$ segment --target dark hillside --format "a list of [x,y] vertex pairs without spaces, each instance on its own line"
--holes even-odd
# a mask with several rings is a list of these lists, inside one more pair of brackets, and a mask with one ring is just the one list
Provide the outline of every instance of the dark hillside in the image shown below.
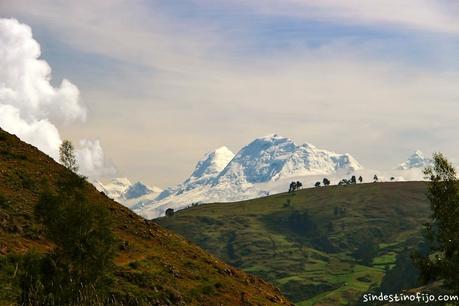
[[[92,185],[86,184],[85,188],[87,197],[92,204],[108,208],[114,224],[114,232],[118,245],[115,260],[115,269],[110,293],[134,305],[235,305],[242,304],[253,305],[290,304],[274,287],[261,280],[235,269],[221,261],[177,235],[159,226],[155,222],[144,220],[127,209],[98,192]],[[45,253],[53,248],[53,244],[45,238],[43,227],[34,215],[34,207],[44,189],[49,188],[55,192],[59,189],[58,178],[69,174],[66,169],[35,148],[22,142],[18,138],[0,130],[0,305],[13,305],[19,294],[17,283],[17,267],[9,265],[7,257],[13,254],[21,254],[33,250],[39,253]]]

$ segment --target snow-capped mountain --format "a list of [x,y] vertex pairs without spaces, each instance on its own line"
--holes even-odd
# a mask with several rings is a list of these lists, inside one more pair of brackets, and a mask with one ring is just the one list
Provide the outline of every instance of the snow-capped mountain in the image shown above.
[[208,184],[213,183],[216,178],[234,157],[234,153],[230,151],[227,147],[223,146],[212,152],[206,154],[204,158],[198,162],[193,172],[189,178],[183,183],[184,191],[193,189],[199,186]]
[[212,184],[216,178],[225,167],[232,159],[234,157],[234,153],[230,151],[227,147],[223,146],[214,151],[207,153],[197,164],[190,177],[181,184],[176,186],[166,188],[165,190],[161,192],[155,200],[159,201],[174,195],[179,195],[191,190],[197,189],[202,186]]
[[432,165],[433,161],[432,159],[428,158],[425,157],[423,153],[419,150],[416,150],[406,161],[400,164],[397,168],[397,170],[423,169],[428,166]]
[[363,168],[350,154],[339,154],[317,148],[310,144],[297,145],[290,139],[273,134],[255,140],[240,150],[234,158],[222,172],[217,179],[216,184],[228,183],[238,185],[259,183],[300,176],[319,175],[330,174],[339,170],[344,170],[355,171]]
[[160,188],[156,187],[150,187],[141,182],[136,182],[128,187],[123,193],[122,196],[127,200],[138,198],[150,194],[158,194],[162,191]]
[[350,154],[340,154],[317,148],[310,144],[297,145],[290,139],[273,134],[256,139],[242,149],[235,155],[225,147],[220,148],[213,152],[207,154],[197,165],[190,178],[180,185],[166,189],[154,200],[136,207],[135,211],[148,218],[153,218],[163,215],[167,208],[181,209],[193,203],[214,202],[222,202],[242,200],[266,195],[280,186],[284,187],[288,180],[295,178],[309,176],[328,175],[339,172],[344,174],[348,174],[363,168]]
[[137,182],[133,184],[126,178],[116,178],[105,184],[99,181],[93,183],[96,188],[100,191],[105,193],[108,197],[113,199],[118,202],[128,207],[135,205],[143,201],[150,201],[156,198],[162,191],[162,189],[155,187],[150,187],[141,182]]
[[95,187],[100,191],[105,193],[109,198],[114,199],[120,198],[122,195],[132,184],[127,178],[115,178],[106,184],[104,184],[100,181],[96,182]]

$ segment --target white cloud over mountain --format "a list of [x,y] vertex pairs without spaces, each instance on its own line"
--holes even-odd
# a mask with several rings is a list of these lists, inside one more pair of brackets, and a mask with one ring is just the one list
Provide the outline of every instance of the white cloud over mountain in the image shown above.
[[[80,100],[80,94],[78,88],[65,78],[56,88],[51,83],[51,68],[46,61],[40,59],[41,52],[39,43],[33,38],[31,29],[28,25],[22,24],[15,19],[0,19],[0,127],[11,133],[15,134],[23,140],[35,146],[55,159],[58,158],[59,147],[62,141],[56,125],[86,120],[87,110]],[[76,153],[82,174],[92,177],[114,173],[114,167],[105,161],[103,150],[98,140],[81,140],[77,149]]]

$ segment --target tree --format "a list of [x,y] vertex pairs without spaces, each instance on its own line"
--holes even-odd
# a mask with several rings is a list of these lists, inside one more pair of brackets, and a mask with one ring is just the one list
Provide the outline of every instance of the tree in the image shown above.
[[326,178],[324,178],[323,181],[323,185],[325,186],[329,186],[330,184],[330,180]]
[[320,187],[321,185],[322,184],[318,181],[313,185],[316,187]]
[[168,208],[165,213],[166,216],[169,217],[174,216],[175,212],[174,213],[174,209],[170,208]]
[[289,194],[291,192],[293,192],[297,190],[297,183],[295,182],[291,182],[289,186],[289,192],[288,190]]
[[373,258],[377,255],[378,251],[378,244],[370,238],[366,238],[366,239],[360,242],[357,248],[352,254],[352,256],[358,260],[363,264],[369,266],[372,264]]
[[358,179],[361,184],[363,181],[362,175],[361,177],[360,175]]
[[301,182],[299,181],[297,181],[296,184],[296,188],[297,190],[301,189],[302,185],[303,186]]
[[373,182],[378,182],[378,177],[375,173],[373,180],[375,181]]
[[[112,233],[112,224],[108,209],[90,202],[86,197],[86,184],[84,178],[75,175],[71,175],[61,180],[58,195],[47,191],[42,194],[38,203],[35,208],[35,214],[44,226],[46,237],[54,243],[53,251],[41,258],[36,259],[26,267],[21,287],[22,291],[21,304],[29,305],[32,300],[37,305],[48,305],[49,303],[59,305],[74,305],[83,295],[89,299],[97,299],[103,297],[108,288],[109,276],[115,251],[116,241]],[[48,301],[51,296],[53,301]],[[87,304],[91,304],[88,299]]]
[[78,166],[74,150],[73,144],[68,140],[64,140],[61,145],[59,149],[59,157],[61,164],[65,166],[68,169],[75,173],[78,171]]
[[351,184],[356,184],[356,177],[357,176],[353,175],[350,180]]
[[424,171],[426,178],[430,180],[428,184],[427,196],[430,201],[432,213],[430,222],[425,224],[425,238],[430,244],[430,250],[424,254],[417,253],[413,258],[416,266],[420,269],[421,275],[421,280],[425,283],[437,280],[443,280],[443,284],[445,288],[450,290],[455,294],[459,294],[459,199],[457,183],[456,172],[453,166],[442,153],[435,153],[433,156],[433,166],[427,167]]

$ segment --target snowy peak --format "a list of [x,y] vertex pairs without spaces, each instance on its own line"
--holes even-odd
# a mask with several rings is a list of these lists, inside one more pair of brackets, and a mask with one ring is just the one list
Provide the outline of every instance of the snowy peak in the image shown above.
[[237,184],[242,182],[237,182],[237,180],[242,180],[248,183],[256,183],[269,181],[273,176],[281,170],[283,165],[295,150],[297,146],[293,141],[287,138],[274,134],[256,139],[240,150],[237,154],[220,175],[218,179],[218,183],[229,183],[232,181]]
[[167,188],[158,195],[157,199],[158,201],[174,195],[179,195],[191,190],[204,186],[212,184],[221,172],[234,157],[234,153],[230,151],[227,147],[223,146],[213,151],[208,153],[199,161],[190,177],[182,183],[176,186]]
[[129,206],[138,199],[142,199],[146,197],[152,200],[157,197],[157,196],[162,190],[157,187],[150,187],[141,182],[137,182],[132,184],[129,179],[125,178],[115,178],[105,184],[99,181],[94,182],[93,184],[96,188],[98,190],[105,193],[108,197],[124,205]]
[[137,182],[135,183],[130,186],[123,192],[122,196],[127,200],[128,200],[141,197],[152,193],[157,193],[161,192],[161,189],[154,187],[153,188],[146,185],[141,182]]
[[102,191],[109,197],[113,199],[115,199],[121,196],[132,184],[127,178],[113,178],[109,183],[105,184],[103,184],[99,182],[97,183],[103,187],[101,191]]
[[305,144],[300,146],[296,149],[285,163],[280,172],[276,175],[275,179],[291,177],[314,175],[327,175],[341,170],[350,171],[354,171],[364,169],[349,153],[341,154],[317,148],[310,144]]
[[207,180],[214,177],[220,173],[234,157],[234,153],[230,151],[227,147],[223,146],[214,151],[206,154],[203,159],[198,162],[193,172],[188,180],[195,182],[198,180],[202,181]]
[[355,171],[363,168],[350,154],[340,154],[317,148],[310,144],[297,145],[290,139],[273,134],[264,137],[258,138],[242,149],[238,153],[219,176],[218,183],[242,185],[259,183],[277,180],[283,178],[302,176],[326,174],[330,174],[340,170]]
[[428,158],[425,157],[423,153],[419,150],[416,150],[406,161],[400,164],[397,168],[399,170],[406,170],[418,168],[424,168],[428,166],[432,165],[433,161],[432,159]]

